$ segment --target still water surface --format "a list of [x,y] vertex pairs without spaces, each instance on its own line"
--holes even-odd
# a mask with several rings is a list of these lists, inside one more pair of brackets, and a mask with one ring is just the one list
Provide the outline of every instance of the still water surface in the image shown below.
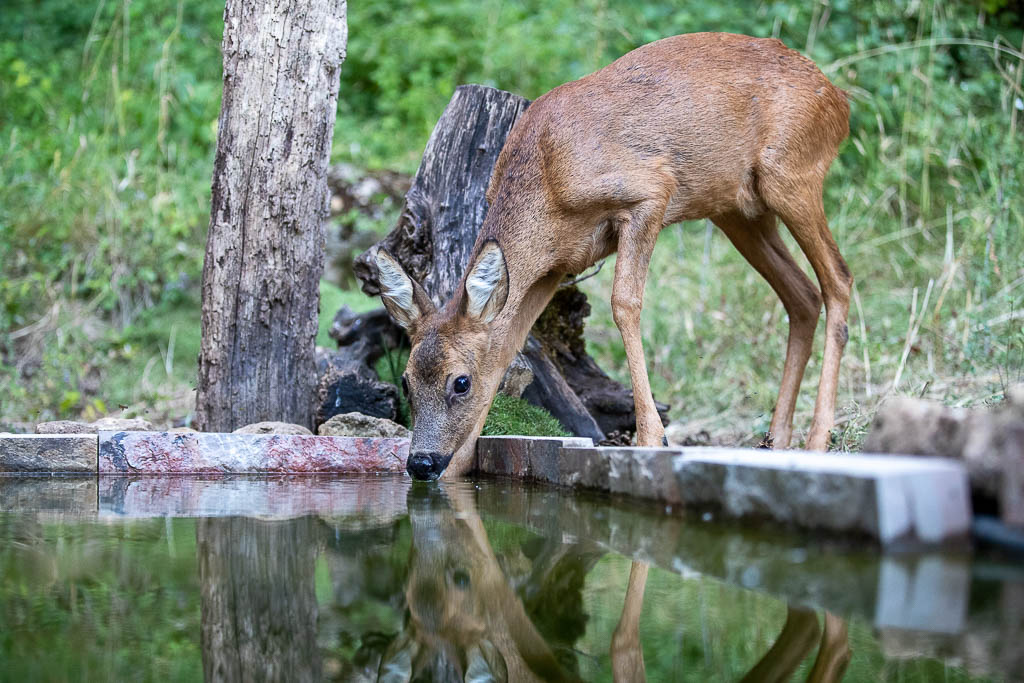
[[35,479],[0,477],[0,681],[249,680],[435,681],[612,680],[702,681],[834,679],[851,652],[843,681],[1020,680],[1024,673],[1024,574],[1020,568],[964,556],[906,555],[887,557],[817,539],[755,533],[656,509],[501,481],[411,487],[406,477],[351,479],[305,477]]

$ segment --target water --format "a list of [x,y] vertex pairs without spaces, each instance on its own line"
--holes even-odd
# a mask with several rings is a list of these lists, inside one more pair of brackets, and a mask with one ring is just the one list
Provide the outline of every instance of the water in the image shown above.
[[1024,670],[1024,569],[964,555],[880,556],[872,551],[800,536],[748,531],[655,508],[500,481],[412,487],[405,477],[307,478],[0,478],[0,681],[244,680],[612,680],[615,670],[636,681],[641,661],[649,681],[713,681],[805,679],[815,664],[833,671],[851,651],[844,681],[1021,680]]

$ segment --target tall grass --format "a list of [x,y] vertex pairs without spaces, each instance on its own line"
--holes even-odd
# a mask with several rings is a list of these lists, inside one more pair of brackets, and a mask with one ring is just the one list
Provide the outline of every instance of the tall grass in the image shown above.
[[[351,3],[348,57],[343,69],[334,157],[361,165],[413,170],[433,125],[458,82],[481,82],[535,97],[559,83],[584,75],[638,45],[675,33],[718,29],[776,37],[809,54],[852,99],[851,136],[828,178],[826,204],[834,234],[857,279],[840,393],[841,445],[853,445],[879,398],[893,392],[924,394],[958,404],[998,400],[1004,385],[1024,374],[1021,121],[1021,19],[1010,10],[931,0],[683,4],[664,2],[451,0],[397,0],[391,3]],[[0,422],[113,410],[118,403],[149,402],[184,385],[194,373],[194,358],[181,354],[197,336],[196,289],[208,217],[210,173],[220,95],[221,5],[195,0],[8,0],[0,31]],[[782,364],[786,320],[773,294],[718,233],[696,223],[666,229],[655,253],[644,316],[645,341],[656,396],[673,404],[673,417],[748,438],[767,427]],[[595,311],[588,330],[591,350],[619,379],[627,380],[623,351],[608,308],[611,267],[586,283]],[[820,358],[813,358],[798,408],[798,426],[808,426]],[[140,373],[149,365],[148,388],[140,389]]]

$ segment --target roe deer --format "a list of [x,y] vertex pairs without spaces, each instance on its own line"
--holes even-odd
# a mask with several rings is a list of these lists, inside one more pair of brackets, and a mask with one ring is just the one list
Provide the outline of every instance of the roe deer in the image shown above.
[[[496,164],[487,193],[489,207],[461,286],[442,309],[436,310],[424,291],[385,250],[375,254],[383,302],[394,319],[408,331],[412,346],[403,382],[412,410],[414,430],[407,468],[415,479],[463,475],[471,468],[474,445],[503,374],[561,281],[617,251],[612,296],[613,317],[624,341],[634,394],[638,445],[662,446],[664,431],[652,398],[641,340],[640,317],[647,270],[657,235],[666,224],[709,217],[775,290],[789,317],[789,336],[780,390],[771,424],[774,446],[788,447],[799,386],[810,354],[823,298],[826,312],[824,359],[807,448],[824,451],[832,428],[840,358],[848,336],[846,323],[852,277],[829,231],[822,200],[824,176],[848,130],[849,108],[845,93],[831,84],[811,61],[777,41],[730,34],[702,33],[667,38],[636,49],[594,74],[558,87],[534,101],[512,128]],[[820,293],[789,254],[777,230],[776,217],[785,223],[813,268],[821,288]]]

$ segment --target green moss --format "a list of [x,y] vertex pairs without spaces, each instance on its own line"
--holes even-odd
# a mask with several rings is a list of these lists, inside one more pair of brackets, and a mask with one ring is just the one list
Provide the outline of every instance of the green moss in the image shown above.
[[534,406],[522,399],[500,394],[494,400],[481,434],[487,436],[512,435],[537,436],[570,436],[556,419],[544,409]]

